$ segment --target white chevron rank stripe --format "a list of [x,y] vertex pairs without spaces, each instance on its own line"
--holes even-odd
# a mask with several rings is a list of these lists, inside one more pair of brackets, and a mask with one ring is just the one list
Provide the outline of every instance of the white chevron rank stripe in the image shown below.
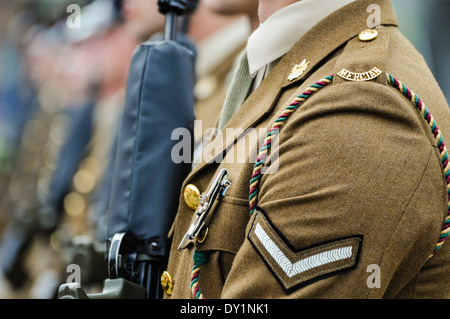
[[352,246],[342,247],[316,254],[301,260],[293,264],[269,237],[265,232],[259,223],[258,223],[255,230],[255,234],[270,254],[281,267],[286,274],[290,277],[317,267],[340,260],[350,258],[352,255]]
[[337,240],[299,251],[295,253],[279,235],[262,212],[258,211],[249,233],[248,238],[265,262],[265,263],[283,286],[285,290],[289,290],[298,285],[321,276],[328,275],[337,271],[349,268],[355,265],[362,238],[356,236]]

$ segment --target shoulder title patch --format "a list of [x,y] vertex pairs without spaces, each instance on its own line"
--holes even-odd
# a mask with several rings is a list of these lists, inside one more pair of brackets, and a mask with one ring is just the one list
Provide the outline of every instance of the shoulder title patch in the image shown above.
[[337,271],[349,268],[355,265],[362,238],[358,236],[340,239],[296,252],[291,249],[288,243],[283,240],[265,216],[258,210],[249,234],[248,238],[265,263],[287,292],[296,286],[318,277],[328,275]]
[[345,80],[359,82],[365,81],[369,81],[374,79],[381,75],[383,72],[376,67],[374,67],[374,68],[366,72],[361,73],[357,73],[351,72],[345,69],[345,68],[336,74]]

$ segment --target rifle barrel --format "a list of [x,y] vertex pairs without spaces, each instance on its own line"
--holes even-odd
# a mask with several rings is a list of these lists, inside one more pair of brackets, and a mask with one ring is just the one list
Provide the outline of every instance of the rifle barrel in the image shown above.
[[177,28],[177,21],[178,15],[174,12],[168,12],[166,15],[165,23],[164,38],[166,40],[176,40]]

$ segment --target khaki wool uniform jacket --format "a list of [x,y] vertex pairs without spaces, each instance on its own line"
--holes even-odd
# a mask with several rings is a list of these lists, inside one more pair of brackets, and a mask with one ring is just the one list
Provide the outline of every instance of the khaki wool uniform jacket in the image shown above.
[[[446,241],[433,257],[429,257],[438,241],[448,209],[447,185],[435,137],[417,109],[400,91],[388,84],[386,73],[392,74],[422,99],[438,124],[444,139],[450,140],[450,110],[438,85],[422,57],[397,29],[396,15],[389,0],[357,0],[330,15],[309,31],[277,65],[230,120],[225,128],[262,129],[258,143],[250,138],[218,134],[204,150],[203,163],[198,164],[185,181],[181,190],[179,209],[170,235],[173,240],[167,271],[174,280],[173,293],[165,298],[193,298],[191,283],[194,250],[209,257],[200,267],[196,285],[206,299],[227,298],[450,298],[450,243]],[[334,75],[332,83],[313,94],[286,120],[279,132],[278,171],[261,177],[257,209],[251,216],[249,206],[249,187],[254,165],[251,154],[257,153],[268,131],[286,107],[312,84],[329,75]],[[185,202],[183,194],[186,185],[193,184],[202,192],[206,192],[216,173],[223,168],[228,169],[231,184],[227,193],[220,201],[209,224],[208,234],[203,243],[196,242],[180,252],[177,248],[193,219],[194,211]],[[358,34],[367,28],[368,6],[375,3],[381,7],[381,25],[376,38],[368,42],[360,41]],[[357,73],[369,71],[375,67],[384,73],[372,80],[356,82],[336,75],[343,69]],[[293,66],[304,59],[309,61],[308,69],[295,80],[287,81]],[[238,149],[247,151],[245,164],[238,160]],[[214,162],[214,158],[226,154],[221,161]]]

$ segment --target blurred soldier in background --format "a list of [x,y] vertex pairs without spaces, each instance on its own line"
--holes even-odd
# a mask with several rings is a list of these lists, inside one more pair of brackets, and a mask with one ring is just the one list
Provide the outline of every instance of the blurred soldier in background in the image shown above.
[[[99,131],[106,134],[99,139],[106,150],[110,142],[109,135],[123,104],[123,95],[131,54],[137,43],[133,36],[125,31],[117,13],[117,7],[113,7],[111,1],[98,1],[84,12],[84,28],[70,30],[66,25],[66,4],[62,15],[45,25],[36,25],[27,32],[26,52],[29,69],[28,75],[36,88],[39,105],[35,114],[25,128],[20,148],[15,160],[12,176],[7,186],[7,200],[2,201],[2,207],[10,203],[6,210],[10,216],[9,229],[4,233],[0,253],[2,257],[2,270],[21,296],[40,298],[53,297],[59,281],[60,266],[64,264],[51,248],[59,248],[66,242],[57,236],[48,236],[62,221],[60,234],[64,233],[67,238],[87,231],[84,212],[85,198],[70,191],[72,187],[87,196],[90,188],[94,187],[97,175],[101,173],[101,160],[105,158],[104,150],[95,149],[93,157],[85,159],[88,150],[94,150],[93,141],[98,141]],[[33,236],[37,232],[46,230],[45,237]],[[3,294],[8,287],[0,287]],[[30,176],[23,178],[26,171]],[[76,173],[80,167],[82,173]]]
[[[192,19],[191,32],[193,37],[198,41],[197,82],[194,93],[197,100],[195,107],[196,119],[195,132],[195,141],[194,164],[201,153],[202,145],[210,139],[210,135],[217,126],[217,122],[225,97],[231,76],[230,70],[234,68],[237,58],[244,48],[248,37],[259,23],[257,16],[258,0],[224,1],[204,0]],[[209,17],[204,17],[208,9],[225,17],[233,17],[232,22],[203,38],[199,37],[203,23]]]
[[157,1],[153,0],[123,0],[122,12],[125,28],[132,34],[137,37],[139,42],[143,42],[148,40],[154,35],[163,32],[165,17],[158,10]]
[[[193,15],[191,23],[191,29],[192,37],[197,40],[198,59],[196,68],[197,76],[197,82],[194,89],[194,93],[196,100],[195,109],[196,119],[194,131],[195,140],[194,159],[194,166],[197,158],[201,153],[201,150],[205,143],[210,139],[210,135],[217,126],[216,122],[220,113],[229,83],[230,79],[230,70],[232,70],[235,64],[235,60],[245,47],[246,41],[252,29],[252,22],[243,10],[226,11],[221,7],[213,7],[206,1],[202,1],[198,11]],[[206,36],[202,34],[202,22],[208,19],[207,14],[209,10],[214,10],[215,15],[222,14],[230,22],[218,28]],[[242,7],[257,14],[257,1],[252,0],[250,1],[242,1]]]
[[[16,130],[17,144],[11,143],[13,151],[10,161],[3,171],[1,180],[2,194],[1,206],[2,216],[9,228],[4,230],[0,262],[1,267],[0,276],[4,271],[12,284],[17,287],[23,285],[26,280],[23,268],[26,261],[21,258],[14,258],[21,255],[22,250],[29,245],[29,233],[42,226],[49,220],[45,219],[36,220],[33,208],[39,200],[41,190],[44,182],[49,176],[53,163],[53,158],[60,145],[61,139],[58,128],[62,122],[61,118],[62,100],[64,88],[57,80],[57,68],[53,61],[57,59],[60,46],[57,33],[51,32],[41,32],[54,21],[55,16],[43,14],[41,8],[37,2],[31,6],[25,2],[10,2],[1,5],[14,9],[9,12],[13,18],[2,20],[8,22],[12,26],[17,23],[23,28],[14,28],[16,45],[20,50],[18,55],[22,58],[20,68],[11,70],[7,68],[11,60],[3,60],[2,77],[10,79],[17,75],[16,70],[23,70],[22,78],[27,80],[32,86],[28,92],[32,97],[32,108],[26,109],[27,105],[19,101],[8,100],[1,104],[2,113],[13,110],[10,114],[24,122],[23,131],[21,126],[16,127],[10,117],[2,117],[2,128],[12,127]],[[19,80],[13,83],[12,89],[23,95],[25,81]],[[0,292],[3,296],[8,287],[2,285]],[[12,39],[9,32],[4,42]],[[1,88],[5,88],[3,80]]]

